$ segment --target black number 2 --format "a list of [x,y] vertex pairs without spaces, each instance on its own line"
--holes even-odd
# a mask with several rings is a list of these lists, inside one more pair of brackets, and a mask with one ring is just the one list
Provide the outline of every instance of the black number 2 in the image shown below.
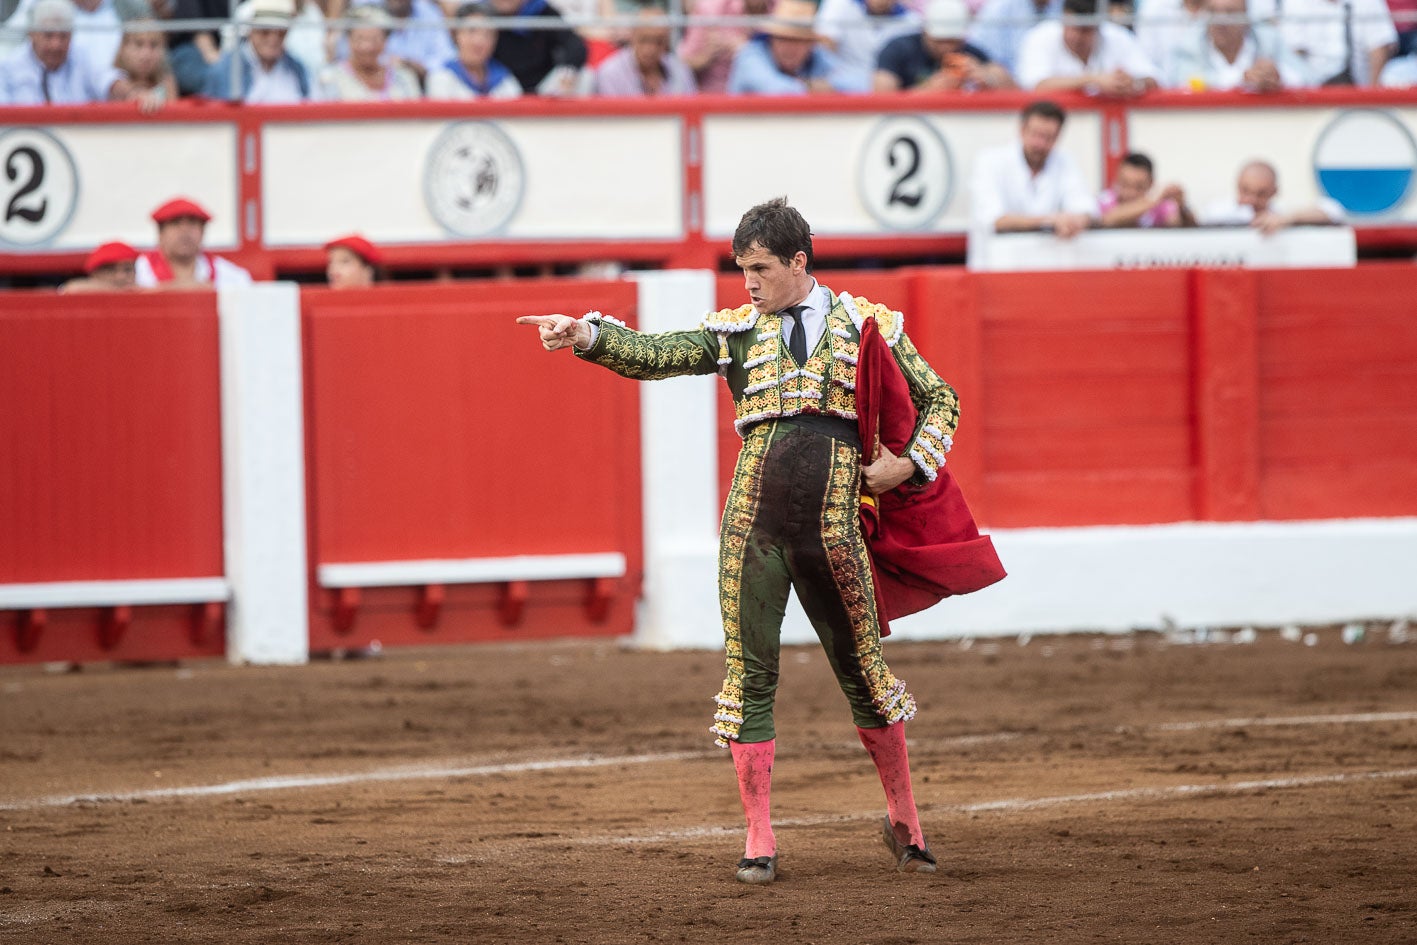
[[37,206],[22,206],[22,199],[39,189],[44,180],[45,170],[43,159],[37,150],[29,146],[20,146],[10,153],[5,162],[6,177],[11,181],[16,181],[21,175],[17,159],[23,156],[29,160],[29,177],[13,195],[6,206],[5,223],[18,217],[31,223],[38,223],[44,218],[48,205],[47,197],[40,199]]
[[[888,151],[888,162],[893,169],[902,164],[906,165],[904,170],[895,180],[887,202],[888,205],[901,204],[913,208],[921,203],[923,196],[921,189],[918,185],[908,192],[904,188],[916,175],[920,168],[920,146],[914,139],[905,135],[901,135],[891,142]],[[904,156],[897,156],[903,145]]]

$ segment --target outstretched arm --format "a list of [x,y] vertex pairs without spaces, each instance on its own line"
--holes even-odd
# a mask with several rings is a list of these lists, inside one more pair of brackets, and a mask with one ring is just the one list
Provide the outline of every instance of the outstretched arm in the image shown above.
[[611,318],[593,312],[579,320],[561,314],[518,317],[517,323],[536,327],[543,346],[548,352],[570,347],[578,357],[597,363],[625,377],[640,380],[654,380],[677,376],[715,373],[718,369],[718,337],[704,327],[696,330],[644,333],[633,330]]

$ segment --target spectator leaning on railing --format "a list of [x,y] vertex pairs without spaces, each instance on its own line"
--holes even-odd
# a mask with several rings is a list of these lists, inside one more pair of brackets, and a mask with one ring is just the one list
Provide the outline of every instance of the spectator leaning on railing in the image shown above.
[[848,92],[868,92],[871,88],[871,76],[869,72],[844,62],[822,43],[814,27],[815,4],[808,0],[778,0],[771,18],[760,36],[754,37],[737,52],[728,83],[728,93],[739,94],[794,95]]
[[1198,216],[1202,226],[1250,226],[1268,234],[1293,225],[1324,225],[1342,222],[1343,208],[1330,198],[1322,198],[1314,205],[1291,211],[1284,210],[1276,200],[1278,193],[1277,171],[1271,163],[1254,159],[1243,166],[1237,178],[1234,200],[1220,200],[1207,205]]
[[[77,60],[87,60],[94,71],[101,72],[113,65],[121,41],[123,24],[133,20],[153,19],[153,11],[146,0],[74,0],[72,9],[74,26],[69,55]],[[37,0],[22,0],[4,25],[11,32],[9,40],[0,32],[0,41],[6,44],[7,50],[17,44],[29,22],[30,11]]]
[[[386,58],[405,67],[414,73],[421,87],[428,72],[443,65],[456,54],[446,26],[444,9],[434,0],[384,0],[382,9],[395,21],[408,20],[407,26],[392,25],[386,45]],[[381,8],[377,2],[364,2],[353,5],[347,16],[364,7]],[[339,43],[339,58],[347,56],[347,43]]]
[[155,112],[167,102],[177,97],[177,87],[166,53],[165,35],[161,32],[142,28],[145,24],[136,21],[125,26],[122,40],[114,64],[129,82],[124,98],[137,102],[141,111],[148,113]]
[[[676,51],[695,73],[699,91],[706,93],[721,93],[726,90],[728,79],[736,53],[749,38],[749,31],[741,27],[690,25],[686,29]],[[692,0],[691,10],[695,17],[763,16],[770,12],[771,0]]]
[[1304,63],[1288,45],[1280,31],[1264,23],[1253,23],[1247,20],[1245,0],[1205,0],[1206,21],[1203,29],[1189,33],[1170,50],[1168,60],[1172,63],[1167,85],[1196,91],[1240,89],[1253,92],[1269,92],[1312,85],[1313,79]]
[[106,67],[96,65],[88,59],[71,55],[71,41],[74,21],[73,6],[68,0],[37,0],[28,10],[28,41],[12,51],[0,64],[0,104],[17,105],[82,104],[125,97],[129,82],[110,60]]
[[1197,221],[1186,201],[1184,190],[1176,183],[1167,184],[1158,190],[1154,189],[1154,166],[1148,155],[1132,152],[1124,156],[1118,167],[1112,186],[1103,190],[1097,199],[1101,226],[1155,228],[1160,227],[1195,226]]
[[349,53],[346,59],[327,66],[320,71],[316,98],[326,101],[389,101],[419,99],[422,94],[418,75],[402,59],[386,57],[385,52],[393,21],[383,8],[371,5],[353,7],[345,16],[354,23],[348,28],[347,43]]
[[958,90],[1009,89],[1015,87],[1012,78],[1002,66],[989,62],[988,54],[965,41],[969,23],[969,10],[964,0],[930,0],[926,8],[924,30],[891,40],[881,52],[874,78],[874,89],[878,92],[910,91],[927,92]]
[[1041,22],[1028,32],[1020,49],[1016,77],[1021,88],[1043,91],[1077,91],[1114,96],[1127,96],[1140,94],[1159,85],[1159,73],[1132,33],[1123,27],[1106,20],[1099,21],[1100,0],[1064,0],[1063,20]]
[[632,97],[691,95],[697,91],[692,71],[671,50],[671,35],[663,12],[647,9],[639,13],[639,23],[630,30],[629,43],[597,66],[594,73],[594,93],[603,96]]
[[1373,85],[1396,49],[1398,39],[1392,18],[1383,0],[1284,0],[1281,31],[1288,43],[1305,63],[1317,85]]
[[517,98],[524,91],[508,67],[491,56],[497,43],[497,31],[487,19],[493,15],[490,6],[481,2],[465,3],[457,9],[451,35],[458,55],[428,74],[427,97],[431,99],[462,100],[481,98]]
[[211,98],[258,104],[290,104],[308,100],[311,92],[311,82],[302,65],[284,50],[284,40],[295,10],[291,0],[249,0],[241,30],[245,35],[236,48],[225,53],[209,68],[202,93]]
[[1053,101],[1042,100],[1031,103],[1022,110],[1019,141],[980,151],[975,158],[971,188],[972,232],[1013,232],[1047,230],[1067,239],[1090,227],[1097,212],[1097,203],[1071,158],[1055,148],[1065,120],[1065,111]]

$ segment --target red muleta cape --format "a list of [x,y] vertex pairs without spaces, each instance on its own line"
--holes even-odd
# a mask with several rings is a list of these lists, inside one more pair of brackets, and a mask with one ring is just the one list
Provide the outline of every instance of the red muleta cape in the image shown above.
[[[906,483],[862,504],[860,514],[861,526],[872,560],[882,637],[889,634],[888,621],[926,609],[945,597],[977,591],[1002,579],[1006,574],[989,537],[981,536],[963,495],[946,466],[941,466],[934,481],[920,488]],[[913,436],[917,415],[906,379],[880,333],[874,318],[866,318],[861,326],[856,385],[858,423],[864,454],[869,460],[876,440],[897,455],[904,455]]]

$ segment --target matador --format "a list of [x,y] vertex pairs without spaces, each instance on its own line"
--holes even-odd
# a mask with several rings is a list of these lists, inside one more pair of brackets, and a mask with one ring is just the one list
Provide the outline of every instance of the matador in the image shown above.
[[[578,357],[639,381],[719,372],[731,390],[742,444],[719,532],[719,588],[727,669],[709,731],[732,752],[747,828],[744,852],[734,871],[739,882],[767,884],[777,877],[778,850],[770,816],[770,787],[775,754],[774,701],[779,676],[780,632],[790,588],[795,591],[825,651],[885,791],[887,814],[881,831],[896,870],[933,873],[938,865],[922,831],[912,788],[904,725],[916,713],[916,700],[883,660],[876,580],[859,519],[862,502],[898,489],[923,488],[941,475],[959,418],[956,395],[913,347],[898,312],[848,295],[836,295],[814,279],[811,231],[801,214],[781,197],[750,209],[739,222],[732,246],[751,304],[710,313],[696,329],[643,334],[604,314],[525,316],[517,321],[536,326],[547,351],[570,347]],[[885,342],[915,410],[915,421],[900,452],[864,440],[858,427],[857,380],[864,328]]]

